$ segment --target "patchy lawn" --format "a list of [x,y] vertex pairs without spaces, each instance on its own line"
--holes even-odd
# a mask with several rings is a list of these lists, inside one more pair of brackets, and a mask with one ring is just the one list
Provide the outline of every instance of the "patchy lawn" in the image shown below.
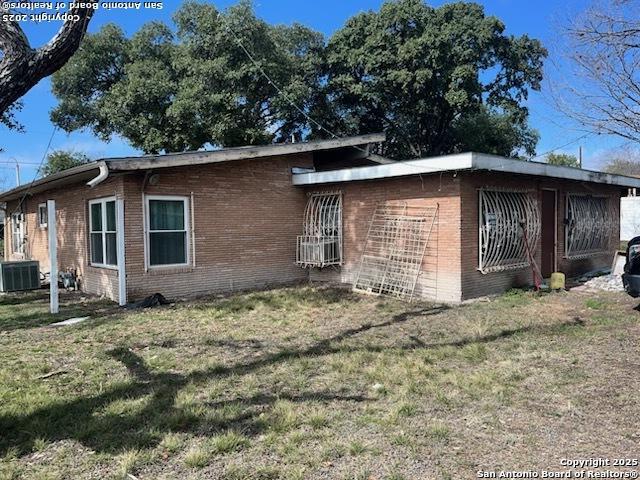
[[[560,458],[623,457],[638,452],[640,403],[640,315],[627,295],[564,293],[539,296],[517,291],[491,301],[451,307],[357,296],[345,290],[301,287],[197,301],[144,311],[125,312],[108,303],[67,296],[58,316],[47,315],[47,297],[41,293],[0,297],[0,478],[277,479],[447,479],[474,478],[477,470],[561,469]],[[93,319],[81,324],[58,328],[46,327],[50,322],[89,313]]]

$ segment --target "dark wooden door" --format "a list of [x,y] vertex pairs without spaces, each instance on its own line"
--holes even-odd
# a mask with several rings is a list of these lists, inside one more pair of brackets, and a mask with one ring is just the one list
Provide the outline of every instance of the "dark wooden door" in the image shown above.
[[542,222],[541,229],[541,273],[544,278],[548,278],[555,271],[556,255],[556,219],[557,215],[556,210],[557,205],[556,200],[556,192],[551,190],[542,190],[542,213],[541,218]]

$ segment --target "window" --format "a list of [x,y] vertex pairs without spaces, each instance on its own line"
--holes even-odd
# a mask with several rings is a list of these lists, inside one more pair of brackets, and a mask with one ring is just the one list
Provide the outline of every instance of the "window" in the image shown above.
[[610,248],[610,239],[614,224],[614,216],[611,210],[609,199],[605,197],[596,197],[585,195],[572,195],[567,195],[567,201],[565,227],[565,251],[566,257],[576,259],[604,252]]
[[90,245],[91,265],[101,267],[113,267],[117,266],[117,246],[116,223],[116,203],[114,198],[107,198],[105,199],[93,200],[89,202],[90,216]]
[[179,266],[188,265],[188,242],[189,214],[187,197],[146,196],[146,209],[148,261],[148,266]]
[[324,267],[330,265],[340,265],[342,261],[342,199],[340,193],[314,193],[309,196],[304,215],[303,235],[297,237],[297,253],[296,264],[305,267]]
[[38,224],[40,228],[47,228],[48,223],[47,220],[48,213],[47,210],[47,205],[46,203],[42,203],[38,205]]
[[530,265],[529,257],[534,256],[540,233],[541,225],[540,214],[535,195],[528,192],[514,191],[480,190],[479,195],[479,269],[482,273],[486,273],[523,268]]
[[24,253],[25,236],[24,219],[24,213],[13,213],[11,216],[11,230],[12,236],[11,241],[12,249],[12,253],[18,255],[23,255]]

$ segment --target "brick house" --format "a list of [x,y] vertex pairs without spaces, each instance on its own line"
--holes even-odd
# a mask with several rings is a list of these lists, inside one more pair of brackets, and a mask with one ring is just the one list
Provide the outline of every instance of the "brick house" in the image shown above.
[[49,269],[47,199],[56,201],[57,253],[59,271],[76,270],[83,291],[108,297],[121,303],[157,292],[176,297],[294,283],[310,279],[354,283],[358,290],[455,302],[532,283],[532,258],[544,277],[557,270],[572,276],[608,267],[618,245],[620,196],[629,188],[640,187],[640,179],[472,153],[393,163],[372,153],[374,144],[384,141],[384,135],[374,134],[340,139],[117,159],[106,159],[64,171],[0,194],[0,202],[7,203],[5,259],[38,259],[42,270]]

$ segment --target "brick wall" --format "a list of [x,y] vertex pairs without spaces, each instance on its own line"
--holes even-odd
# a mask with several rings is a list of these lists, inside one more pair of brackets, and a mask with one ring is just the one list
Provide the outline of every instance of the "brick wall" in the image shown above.
[[[484,274],[478,271],[478,238],[479,234],[478,189],[484,187],[492,187],[535,190],[540,203],[542,189],[553,189],[557,191],[558,210],[556,219],[557,241],[556,248],[557,270],[563,272],[569,277],[576,276],[591,271],[610,267],[614,251],[619,247],[619,204],[621,189],[613,186],[567,181],[537,177],[520,176],[495,172],[475,172],[462,174],[461,193],[461,206],[463,214],[462,231],[462,298],[467,299],[502,292],[512,287],[532,285],[532,274],[530,268]],[[565,259],[565,216],[566,194],[579,193],[611,196],[614,207],[615,226],[611,233],[609,252],[580,260]],[[536,247],[536,262],[540,265],[541,241]]]
[[[353,282],[358,270],[370,220],[376,205],[388,200],[402,200],[413,206],[439,206],[439,213],[425,254],[416,294],[441,301],[455,301],[503,291],[510,287],[531,284],[531,271],[527,269],[482,275],[478,270],[478,188],[489,187],[540,189],[549,188],[558,190],[557,243],[558,269],[571,276],[609,266],[618,241],[620,188],[609,186],[485,172],[415,176],[383,180],[345,183],[304,189],[291,186],[291,167],[312,166],[312,156],[302,155],[156,170],[158,182],[144,186],[145,194],[186,196],[193,205],[193,227],[189,242],[195,264],[179,268],[149,268],[145,266],[143,199],[144,172],[115,175],[93,189],[80,184],[27,197],[22,207],[26,215],[26,258],[39,260],[43,271],[48,270],[47,230],[37,227],[37,207],[48,199],[57,200],[58,269],[77,268],[83,290],[118,300],[117,270],[91,267],[88,260],[87,206],[89,200],[110,196],[124,199],[125,217],[127,288],[130,301],[157,292],[172,298],[289,283],[308,279]],[[301,234],[306,193],[315,191],[341,191],[343,195],[343,267],[305,270],[295,265],[295,236]],[[614,199],[616,223],[611,233],[611,252],[581,260],[572,260],[564,258],[564,209],[566,193],[587,193],[610,196]],[[10,227],[6,226],[5,257],[12,260]],[[8,216],[17,206],[17,201],[7,204]]]
[[[330,281],[353,283],[357,275],[370,221],[376,206],[380,203],[391,200],[402,200],[413,206],[432,206],[439,205],[439,213],[427,247],[415,295],[442,301],[456,302],[461,300],[460,277],[460,221],[459,178],[448,173],[441,176],[415,176],[384,180],[345,183],[308,188],[307,192],[340,191],[343,196],[343,265],[339,267],[327,267],[321,270],[314,268],[310,269],[310,279],[314,281]],[[302,229],[302,215],[300,215],[300,234]]]
[[[26,258],[39,259],[42,271],[49,271],[47,230],[37,227],[37,205],[49,199],[56,200],[58,227],[58,262],[60,271],[70,268],[78,269],[84,291],[118,300],[118,272],[114,269],[90,267],[88,259],[88,200],[110,196],[125,199],[125,249],[128,299],[133,300],[158,292],[170,298],[291,283],[308,279],[308,273],[295,265],[295,237],[299,232],[306,199],[303,190],[291,185],[291,168],[295,166],[307,167],[312,165],[312,155],[303,155],[157,170],[159,182],[155,185],[146,184],[145,194],[193,196],[193,236],[188,240],[193,258],[195,242],[195,264],[182,268],[145,268],[143,213],[143,194],[144,172],[114,175],[93,189],[81,183],[29,197],[23,205],[26,216],[27,241]],[[12,258],[9,240],[4,245],[8,258]],[[8,213],[16,209],[17,202],[8,204]]]
[[295,239],[300,230],[302,214],[306,200],[303,190],[292,186],[290,170],[293,166],[312,166],[312,155],[277,157],[254,160],[157,170],[158,184],[145,186],[145,193],[151,195],[175,195],[193,197],[195,252],[195,265],[177,268],[158,267],[145,268],[143,213],[143,173],[124,176],[126,238],[127,284],[129,298],[139,298],[157,292],[172,298],[215,292],[265,287],[269,285],[288,284],[307,279],[307,272],[295,265]]
[[[58,267],[60,272],[70,269],[77,269],[83,291],[99,295],[103,295],[118,301],[117,270],[91,267],[88,260],[87,206],[89,200],[97,198],[122,195],[122,183],[119,177],[113,177],[92,189],[82,183],[33,195],[26,198],[22,205],[22,210],[25,214],[25,259],[39,260],[41,271],[49,273],[48,229],[39,227],[37,215],[38,205],[49,200],[56,200]],[[22,259],[11,252],[11,241],[5,241],[5,258],[12,260]],[[18,208],[18,201],[7,203],[8,216]],[[10,224],[5,227],[10,233]]]

